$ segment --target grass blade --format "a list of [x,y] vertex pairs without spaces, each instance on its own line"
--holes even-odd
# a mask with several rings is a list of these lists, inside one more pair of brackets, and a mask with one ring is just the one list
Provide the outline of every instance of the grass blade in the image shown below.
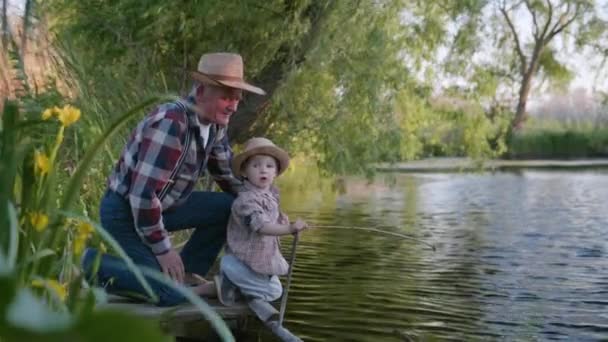
[[199,310],[215,330],[223,341],[231,342],[235,340],[230,330],[221,317],[216,313],[214,309],[198,296],[188,289],[183,286],[176,285],[173,281],[169,280],[164,274],[152,269],[142,267],[143,273],[147,276],[175,290],[185,297],[189,302],[199,309]]
[[18,250],[19,240],[19,228],[18,223],[17,212],[14,206],[11,202],[7,202],[8,208],[8,214],[10,234],[10,240],[8,246],[7,263],[10,271],[14,268],[16,263]]
[[140,268],[138,267],[126,253],[119,244],[102,226],[86,217],[68,212],[63,211],[59,212],[66,217],[72,218],[89,223],[93,226],[101,237],[125,262],[130,271],[132,272],[145,290],[147,294],[154,302],[158,301],[158,298],[143,275]]

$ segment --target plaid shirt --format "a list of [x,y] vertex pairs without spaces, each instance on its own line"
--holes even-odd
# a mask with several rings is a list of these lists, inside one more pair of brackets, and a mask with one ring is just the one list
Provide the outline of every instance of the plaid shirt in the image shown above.
[[289,223],[286,215],[281,213],[279,209],[279,197],[277,189],[265,190],[258,189],[245,180],[243,189],[233,203],[227,230],[227,253],[234,255],[254,271],[261,274],[270,275],[285,275],[288,271],[288,264],[282,255],[280,249],[280,241],[278,236],[266,235],[259,232],[266,223]]
[[[142,239],[156,255],[168,252],[172,246],[162,219],[162,212],[182,203],[188,198],[205,167],[222,190],[236,194],[243,183],[233,176],[230,166],[232,154],[225,128],[217,125],[211,125],[206,146],[200,130],[200,125],[197,114],[186,108],[194,104],[192,97],[179,103],[168,103],[159,106],[140,122],[133,132],[108,180],[108,187],[129,200],[136,229]],[[186,134],[189,130],[191,143],[183,164],[177,172],[172,182],[168,182],[185,147]],[[160,194],[166,185],[165,194],[161,199]]]

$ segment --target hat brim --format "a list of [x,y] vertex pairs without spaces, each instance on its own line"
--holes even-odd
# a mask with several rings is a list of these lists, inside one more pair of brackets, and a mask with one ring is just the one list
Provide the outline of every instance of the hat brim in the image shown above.
[[281,174],[288,168],[290,160],[288,153],[278,147],[274,146],[259,146],[245,151],[235,156],[232,161],[232,170],[234,175],[239,176],[243,176],[241,173],[242,164],[250,157],[254,155],[259,155],[259,154],[272,156],[278,160],[279,164],[279,169],[277,173],[277,176]]
[[220,80],[212,78],[205,74],[193,70],[190,74],[192,78],[200,82],[208,84],[230,87],[231,88],[241,89],[246,91],[260,95],[266,95],[266,92],[262,89],[258,87],[254,86],[243,81]]

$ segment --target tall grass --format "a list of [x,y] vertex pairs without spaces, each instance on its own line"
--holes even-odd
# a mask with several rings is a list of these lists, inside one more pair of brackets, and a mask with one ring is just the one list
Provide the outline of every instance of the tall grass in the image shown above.
[[[82,341],[131,340],[162,341],[166,339],[155,324],[123,313],[110,313],[94,310],[95,302],[102,299],[93,291],[83,291],[84,280],[78,269],[78,260],[86,245],[93,245],[103,250],[107,246],[125,259],[144,287],[152,294],[141,270],[137,268],[120,247],[95,221],[96,207],[102,190],[105,186],[105,171],[117,145],[123,145],[114,140],[151,105],[168,98],[156,96],[143,100],[129,93],[121,94],[123,101],[115,107],[107,108],[93,97],[88,98],[89,87],[75,87],[80,100],[63,98],[57,91],[43,92],[31,86],[25,74],[17,43],[13,43],[8,57],[17,78],[11,81],[21,83],[23,91],[14,101],[3,100],[3,110],[0,124],[0,227],[0,307],[0,339],[10,341],[34,340],[39,341],[61,341],[77,339]],[[210,307],[184,289],[166,281],[167,285],[173,286],[191,301],[211,323],[225,341],[234,340],[225,324]],[[163,274],[145,269],[147,276],[164,282]],[[77,63],[75,58],[66,62]]]
[[516,159],[567,159],[608,157],[608,124],[596,121],[579,121],[547,119],[530,122],[525,129],[513,136],[510,143],[508,157]]

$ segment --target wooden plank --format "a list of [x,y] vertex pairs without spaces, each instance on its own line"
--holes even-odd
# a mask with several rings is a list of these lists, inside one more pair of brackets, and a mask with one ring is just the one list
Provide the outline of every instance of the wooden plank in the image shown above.
[[[193,305],[188,303],[171,307],[159,307],[152,304],[135,301],[129,298],[108,294],[108,302],[96,305],[96,309],[104,309],[124,311],[132,313],[140,317],[157,321],[162,331],[171,336],[188,338],[199,340],[217,340],[215,333],[206,319],[198,309]],[[211,299],[203,298],[224,320],[233,333],[238,333],[244,330],[246,325],[253,313],[244,302],[238,302],[234,305],[230,307],[224,306],[215,299]]]
[[[96,307],[99,308],[126,311],[130,312],[138,316],[163,320],[171,320],[178,319],[182,321],[192,321],[204,319],[204,317],[196,307],[191,304],[184,304],[172,307],[159,307],[152,304],[135,302],[122,297],[111,296],[109,303],[100,304]],[[204,299],[223,319],[238,319],[248,316],[252,314],[247,305],[243,302],[237,303],[233,306],[227,307],[218,302],[216,299]]]

